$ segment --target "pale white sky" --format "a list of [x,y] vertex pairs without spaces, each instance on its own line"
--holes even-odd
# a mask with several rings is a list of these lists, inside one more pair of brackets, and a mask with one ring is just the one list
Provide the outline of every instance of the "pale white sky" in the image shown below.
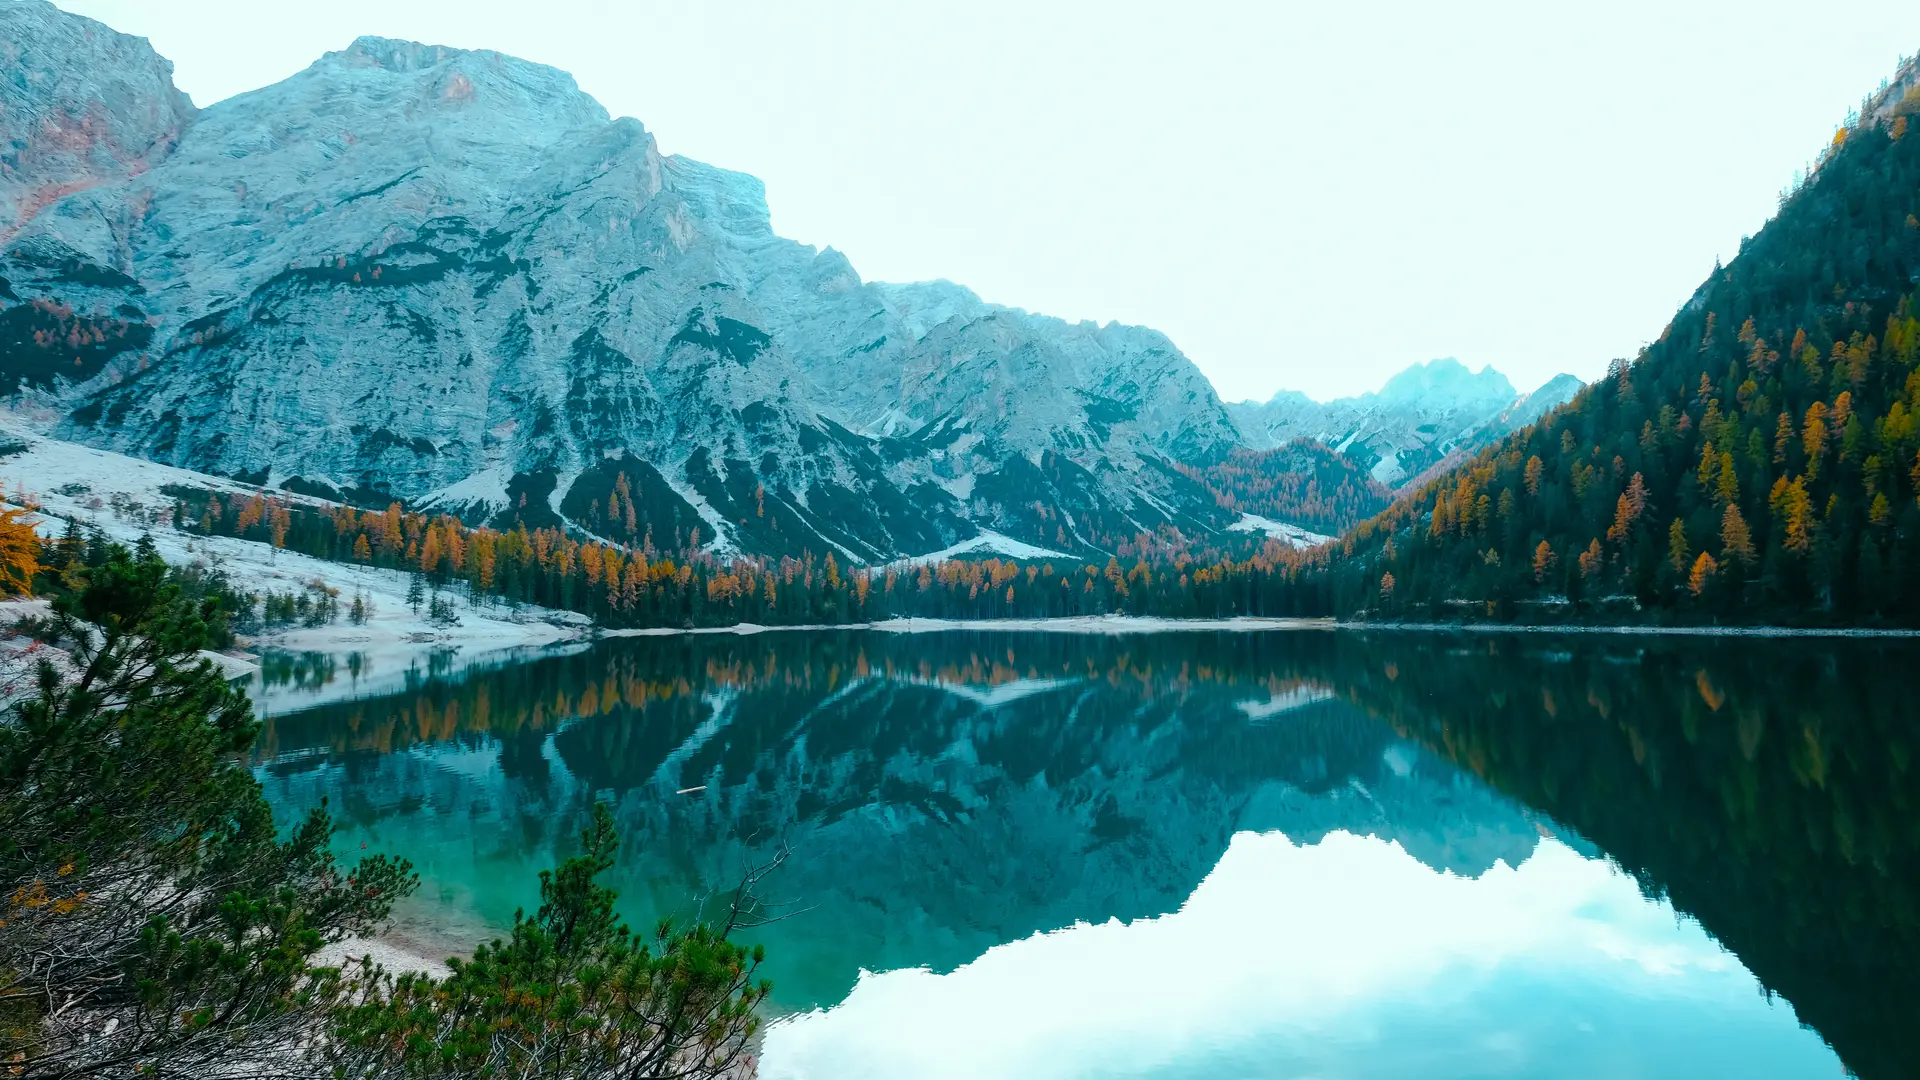
[[57,0],[62,6],[147,38],[176,64],[176,81],[201,105],[280,79],[363,33],[503,51],[567,69],[613,113],[642,119],[666,150],[764,178],[777,230],[800,241],[843,250],[867,279],[951,278],[998,302],[1065,317],[1142,323],[1166,331],[1231,400],[1293,387],[1322,398],[1372,389],[1405,365],[1444,354],[1499,368],[1526,390],[1564,369],[1589,379],[1654,336],[1707,272],[1775,209],[1777,193],[1904,54],[1920,49],[1920,7],[1891,0],[1860,0],[1839,9],[1749,0],[1475,4],[979,0],[975,2],[507,0]]

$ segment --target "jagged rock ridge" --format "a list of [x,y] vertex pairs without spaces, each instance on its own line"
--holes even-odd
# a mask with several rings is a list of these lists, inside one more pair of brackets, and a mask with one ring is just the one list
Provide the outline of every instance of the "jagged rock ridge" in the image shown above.
[[[178,465],[380,501],[397,496],[499,521],[570,524],[612,538],[773,553],[836,549],[857,562],[934,551],[989,530],[1051,549],[1080,552],[1164,523],[1201,532],[1227,524],[1206,494],[1172,467],[1225,452],[1238,435],[1206,379],[1162,334],[1142,328],[1065,322],[987,304],[948,282],[896,287],[862,281],[844,257],[777,237],[758,180],[662,153],[638,121],[611,117],[563,72],[501,55],[365,37],[283,82],[194,111],[148,45],[37,0],[3,0],[0,30],[24,76],[7,90],[0,326],[11,332],[2,378],[34,387],[68,412],[59,434]],[[624,476],[633,532],[606,500]]]
[[1487,366],[1475,373],[1454,358],[1444,358],[1413,366],[1393,377],[1377,392],[1319,404],[1298,391],[1282,391],[1266,402],[1237,402],[1225,407],[1253,449],[1269,449],[1303,437],[1317,441],[1354,460],[1377,481],[1393,488],[1405,488],[1460,452],[1470,452],[1531,423],[1573,397],[1583,385],[1577,378],[1562,373],[1530,394],[1520,395],[1504,375]]

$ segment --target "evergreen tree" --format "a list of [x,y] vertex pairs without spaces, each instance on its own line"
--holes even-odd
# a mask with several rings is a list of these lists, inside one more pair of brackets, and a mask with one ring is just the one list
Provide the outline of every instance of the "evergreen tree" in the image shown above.
[[237,1057],[260,1061],[263,1073],[290,1072],[317,1030],[318,1014],[306,1005],[322,979],[306,962],[324,943],[374,928],[416,881],[406,864],[375,856],[341,867],[330,852],[331,820],[320,808],[282,837],[242,756],[257,732],[250,703],[199,651],[216,643],[222,620],[217,597],[192,598],[152,549],[96,543],[55,553],[53,615],[22,625],[62,652],[35,664],[35,691],[0,718],[0,1008],[0,1057],[15,1075],[204,1075]]

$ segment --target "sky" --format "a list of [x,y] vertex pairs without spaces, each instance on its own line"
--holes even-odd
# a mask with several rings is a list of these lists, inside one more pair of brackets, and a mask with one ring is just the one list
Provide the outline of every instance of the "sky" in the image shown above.
[[1541,4],[1207,2],[788,0],[339,0],[300,4],[234,0],[57,0],[61,6],[146,38],[176,65],[176,81],[200,106],[284,78],[363,33],[503,51],[568,70],[614,114],[640,118],[666,151],[757,175],[766,182],[775,228],[786,237],[844,252],[868,280],[956,280],[988,300],[1066,318],[1143,324],[1165,331],[1231,401],[1299,389],[1321,399],[1373,390],[1406,365],[1445,355],[1502,370],[1524,391],[1563,371],[1590,379],[1655,336],[1719,259],[1730,259],[1852,109],[1920,45],[1920,8],[1887,0],[1857,0],[1841,19],[1800,4],[1730,0]]

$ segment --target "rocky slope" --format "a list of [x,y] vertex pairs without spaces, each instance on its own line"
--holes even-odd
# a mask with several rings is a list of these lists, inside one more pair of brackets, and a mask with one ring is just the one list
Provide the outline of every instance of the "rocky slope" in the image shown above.
[[283,82],[195,111],[147,44],[35,0],[0,0],[0,37],[19,76],[6,86],[0,190],[0,380],[23,384],[64,411],[63,436],[181,466],[380,501],[401,496],[480,518],[603,529],[607,497],[624,474],[638,530],[660,545],[774,553],[837,549],[856,562],[935,551],[988,530],[1051,549],[1078,551],[1164,523],[1204,532],[1229,520],[1173,463],[1219,456],[1238,436],[1206,379],[1163,335],[1141,328],[1068,323],[991,305],[947,282],[898,287],[863,282],[844,257],[776,237],[758,180],[662,153],[637,120],[612,119],[563,72],[498,54],[364,38]]
[[1380,391],[1321,404],[1296,391],[1283,391],[1266,402],[1238,402],[1226,407],[1249,447],[1260,450],[1281,446],[1296,439],[1312,439],[1352,459],[1380,483],[1397,489],[1408,485],[1457,452],[1469,452],[1528,425],[1575,395],[1583,384],[1571,375],[1561,374],[1528,395],[1519,394],[1505,376],[1488,366],[1475,373],[1457,360],[1446,357],[1408,368],[1388,381]]

